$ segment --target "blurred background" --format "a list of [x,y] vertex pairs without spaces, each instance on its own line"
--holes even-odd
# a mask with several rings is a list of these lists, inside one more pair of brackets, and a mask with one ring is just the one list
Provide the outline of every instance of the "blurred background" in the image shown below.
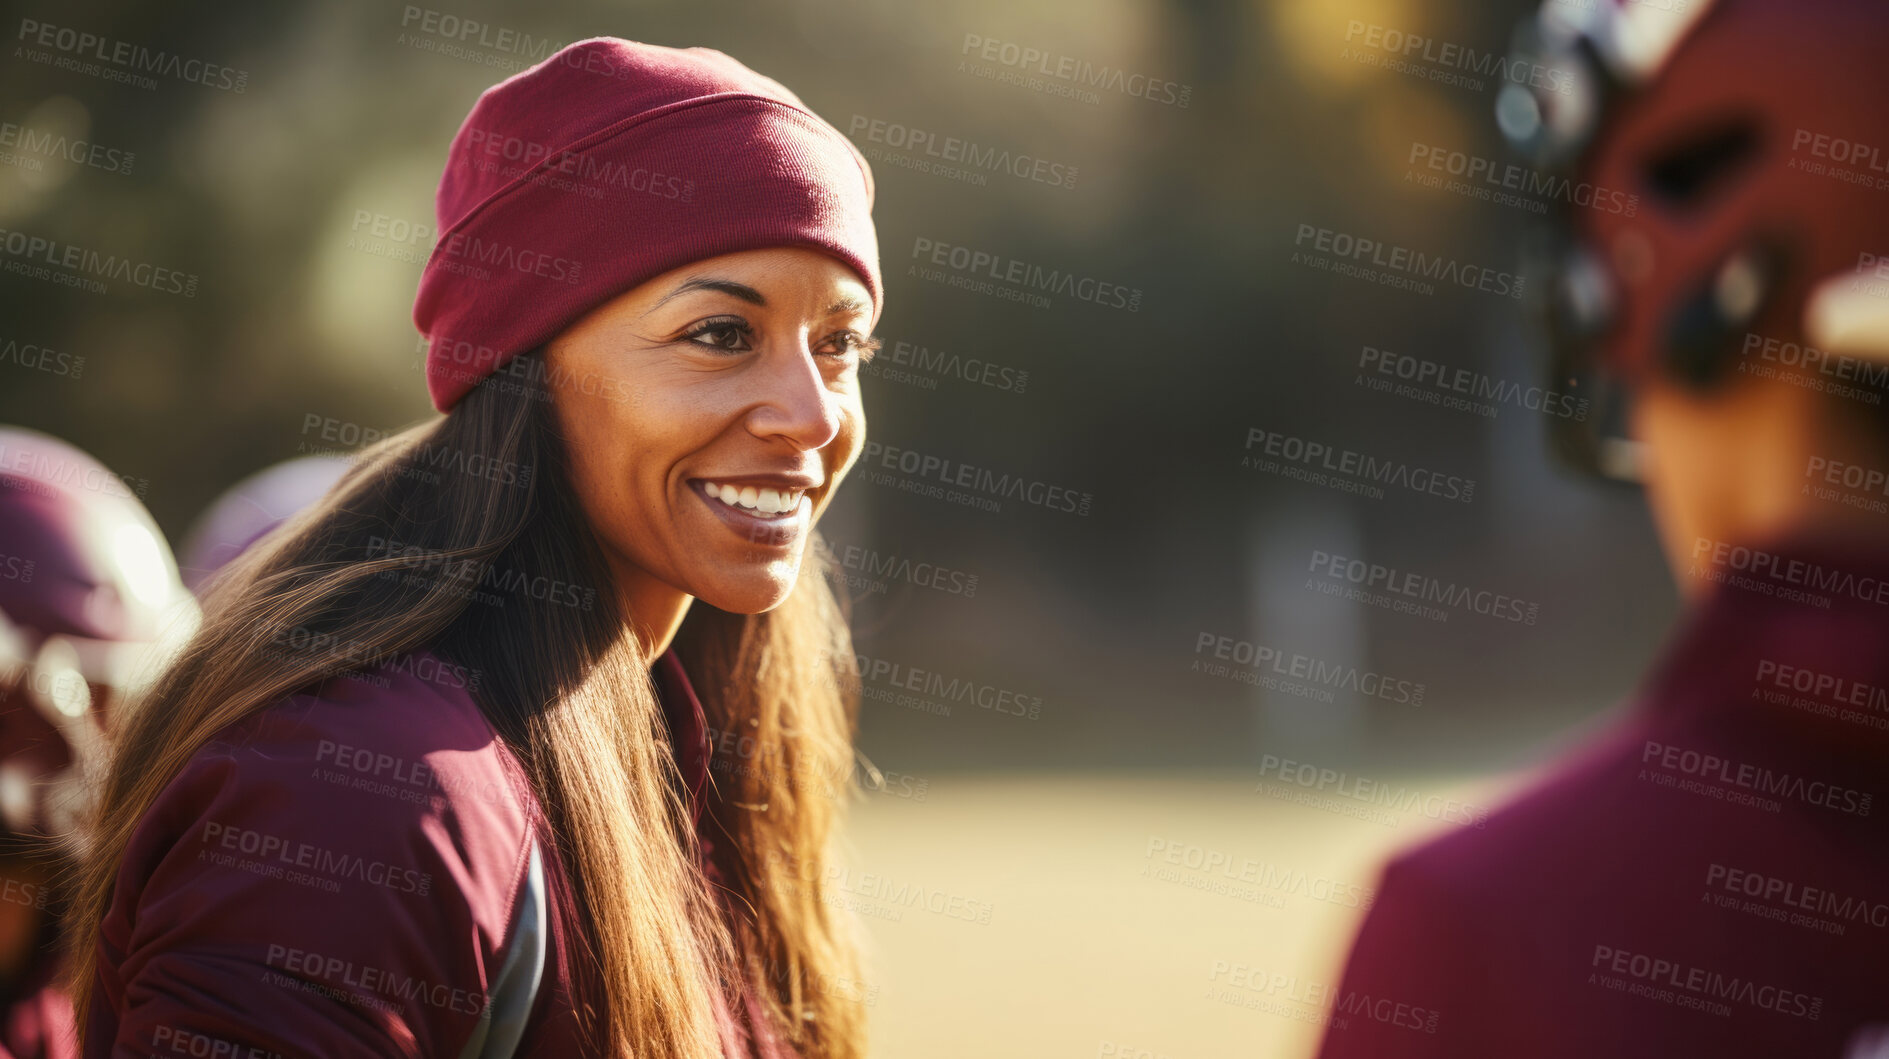
[[[1545,380],[1527,300],[1443,281],[1412,289],[1334,270],[1322,253],[1358,237],[1503,275],[1520,272],[1520,240],[1540,209],[1448,187],[1453,158],[1508,162],[1491,113],[1517,3],[1324,0],[1131,2],[800,0],[787,4],[324,0],[320,3],[15,5],[8,29],[37,20],[225,66],[227,77],[123,79],[16,39],[0,69],[0,125],[33,131],[0,154],[0,419],[70,439],[126,478],[176,544],[206,503],[241,477],[298,454],[347,451],[431,415],[409,308],[433,230],[432,195],[448,143],[480,90],[574,40],[599,34],[720,49],[786,84],[872,158],[887,295],[881,354],[864,379],[871,441],[1089,495],[1086,514],[999,496],[974,504],[926,495],[923,477],[861,464],[823,524],[850,588],[867,681],[861,747],[889,780],[857,805],[841,894],[870,934],[875,1053],[888,1056],[1308,1055],[1322,1016],[1315,1004],[1254,1011],[1216,998],[1214,968],[1236,963],[1331,986],[1385,853],[1471,817],[1630,693],[1676,605],[1638,497],[1557,471],[1544,447],[1545,414],[1513,394]],[[1319,555],[1359,559],[1513,600],[1527,623],[1457,605],[1424,616],[1347,598]],[[976,284],[931,256],[942,245],[1091,278],[1139,293],[1134,309],[1051,291]],[[184,291],[46,279],[15,233],[177,271]],[[1259,464],[1308,442],[1438,475],[1449,491],[1301,479]],[[1445,390],[1377,371],[1422,363],[1482,379],[1485,396],[1454,408]],[[894,686],[893,666],[972,692],[956,698]],[[952,138],[975,144],[971,161],[945,165],[922,146]],[[96,148],[48,151],[49,136]],[[1028,163],[985,167],[992,150]]]

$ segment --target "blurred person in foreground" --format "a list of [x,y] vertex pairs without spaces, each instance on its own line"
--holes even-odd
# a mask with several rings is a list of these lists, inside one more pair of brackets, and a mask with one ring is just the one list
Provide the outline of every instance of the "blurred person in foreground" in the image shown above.
[[1684,616],[1626,709],[1477,830],[1453,832],[1391,860],[1331,1006],[1322,1059],[1647,1056],[1862,1058],[1889,1055],[1889,594],[1889,408],[1889,290],[1873,264],[1889,251],[1889,156],[1858,151],[1859,143],[1889,151],[1889,7],[1865,0],[1723,0],[1703,5],[1602,3],[1549,3],[1520,36],[1516,62],[1538,63],[1554,92],[1505,87],[1496,109],[1503,130],[1540,171],[1569,177],[1551,306],[1558,382],[1575,381],[1604,398],[1586,433],[1569,423],[1563,449],[1595,469],[1641,480],[1684,602]]
[[181,584],[164,537],[129,487],[90,456],[45,434],[0,426],[0,1059],[66,1059],[80,1054],[70,1003],[58,979],[62,879],[76,855],[74,825],[104,760],[104,740],[114,713],[158,664],[151,656],[194,628],[195,606]]
[[[816,521],[863,447],[865,420],[857,376],[882,304],[870,169],[851,143],[783,86],[719,52],[598,38],[577,42],[483,92],[452,141],[436,198],[439,232],[414,303],[436,417],[372,446],[310,510],[255,543],[214,579],[200,632],[117,734],[88,859],[71,904],[74,1001],[86,1056],[215,1055],[853,1059],[865,1051],[851,928],[820,892],[850,770],[857,690],[840,666],[853,655],[842,611],[809,556]],[[746,755],[711,787],[712,755]]]

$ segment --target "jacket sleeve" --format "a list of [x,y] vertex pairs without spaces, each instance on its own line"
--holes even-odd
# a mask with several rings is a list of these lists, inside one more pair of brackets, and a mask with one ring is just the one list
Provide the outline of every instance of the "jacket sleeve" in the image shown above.
[[1318,1059],[1474,1059],[1485,1054],[1475,1041],[1476,997],[1489,998],[1472,981],[1479,967],[1474,932],[1447,885],[1433,875],[1420,854],[1391,861],[1381,877],[1377,898],[1358,931],[1327,1026]]
[[87,1056],[125,1058],[157,1054],[354,1057],[450,1057],[479,1054],[518,1035],[516,997],[521,982],[536,990],[538,968],[518,955],[535,944],[530,911],[533,843],[517,787],[489,730],[460,718],[432,716],[433,732],[404,718],[377,718],[367,704],[289,700],[199,752],[144,816],[123,860],[100,941],[100,977],[92,1008],[110,1005],[104,1021],[88,1020]]

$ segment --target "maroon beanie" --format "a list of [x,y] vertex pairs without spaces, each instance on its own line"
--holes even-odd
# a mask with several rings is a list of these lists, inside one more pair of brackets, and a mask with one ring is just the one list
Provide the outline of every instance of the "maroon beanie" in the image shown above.
[[875,322],[883,300],[876,237],[870,214],[875,189],[867,162],[847,139],[780,84],[709,48],[674,49],[607,37],[576,42],[483,93],[452,142],[435,203],[440,235],[423,273],[414,309],[414,322],[429,341],[427,372],[432,404],[443,412],[518,354],[547,341],[596,306],[654,276],[697,260],[740,250],[797,245],[827,251],[859,273],[873,297]]

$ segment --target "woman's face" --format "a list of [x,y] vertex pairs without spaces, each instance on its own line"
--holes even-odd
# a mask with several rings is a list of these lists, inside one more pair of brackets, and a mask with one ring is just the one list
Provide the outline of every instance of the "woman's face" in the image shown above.
[[778,606],[793,588],[814,523],[862,448],[865,426],[857,366],[871,355],[872,298],[859,276],[835,258],[808,248],[769,248],[709,258],[660,275],[600,306],[551,341],[545,355],[558,420],[566,439],[577,498],[629,595],[670,587],[729,612],[756,613]]

